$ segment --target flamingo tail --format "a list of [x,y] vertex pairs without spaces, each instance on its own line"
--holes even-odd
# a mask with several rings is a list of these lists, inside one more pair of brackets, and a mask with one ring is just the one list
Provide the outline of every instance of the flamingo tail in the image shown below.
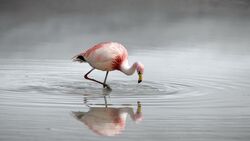
[[80,54],[81,55],[77,55],[72,58],[72,59],[74,62],[78,62],[83,63],[81,62],[86,62],[85,58]]

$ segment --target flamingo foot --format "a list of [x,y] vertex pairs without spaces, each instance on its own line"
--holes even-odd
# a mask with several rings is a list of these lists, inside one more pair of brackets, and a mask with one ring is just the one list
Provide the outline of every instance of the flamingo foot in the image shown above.
[[103,88],[105,88],[109,90],[112,90],[110,86],[106,84],[103,84]]

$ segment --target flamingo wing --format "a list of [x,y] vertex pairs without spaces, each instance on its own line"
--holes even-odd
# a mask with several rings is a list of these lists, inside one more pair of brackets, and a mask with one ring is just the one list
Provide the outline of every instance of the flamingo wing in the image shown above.
[[127,50],[121,44],[113,42],[107,42],[103,43],[100,43],[89,49],[85,52],[83,54],[84,59],[93,67],[100,70],[107,71],[111,71],[119,68],[122,62],[127,59]]

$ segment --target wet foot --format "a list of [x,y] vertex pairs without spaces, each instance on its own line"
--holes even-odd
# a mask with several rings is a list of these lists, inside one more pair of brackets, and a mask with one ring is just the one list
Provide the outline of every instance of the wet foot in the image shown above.
[[112,90],[110,86],[106,84],[103,86],[103,87],[109,90]]

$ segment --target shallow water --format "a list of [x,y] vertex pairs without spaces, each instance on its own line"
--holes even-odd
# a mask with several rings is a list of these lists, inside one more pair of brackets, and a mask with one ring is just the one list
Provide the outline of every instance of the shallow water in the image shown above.
[[[137,84],[137,78],[136,74],[132,76],[128,77],[119,72],[111,72],[108,78],[108,83],[112,87],[112,91],[105,90],[98,84],[83,79],[83,75],[91,68],[86,64],[79,64],[66,60],[0,59],[0,74],[1,78],[0,93],[0,121],[1,125],[0,132],[0,140],[8,141],[15,140],[136,140],[140,139],[145,140],[238,140],[248,140],[250,137],[250,93],[250,56],[239,53],[222,54],[213,49],[207,50],[204,56],[204,50],[199,50],[194,48],[182,51],[177,49],[164,49],[160,48],[154,51],[142,50],[129,56],[130,62],[140,59],[145,65],[145,69],[144,80],[141,84]],[[105,73],[100,71],[94,71],[91,76],[99,80],[104,78]],[[141,103],[141,111],[138,106],[137,102]]]

